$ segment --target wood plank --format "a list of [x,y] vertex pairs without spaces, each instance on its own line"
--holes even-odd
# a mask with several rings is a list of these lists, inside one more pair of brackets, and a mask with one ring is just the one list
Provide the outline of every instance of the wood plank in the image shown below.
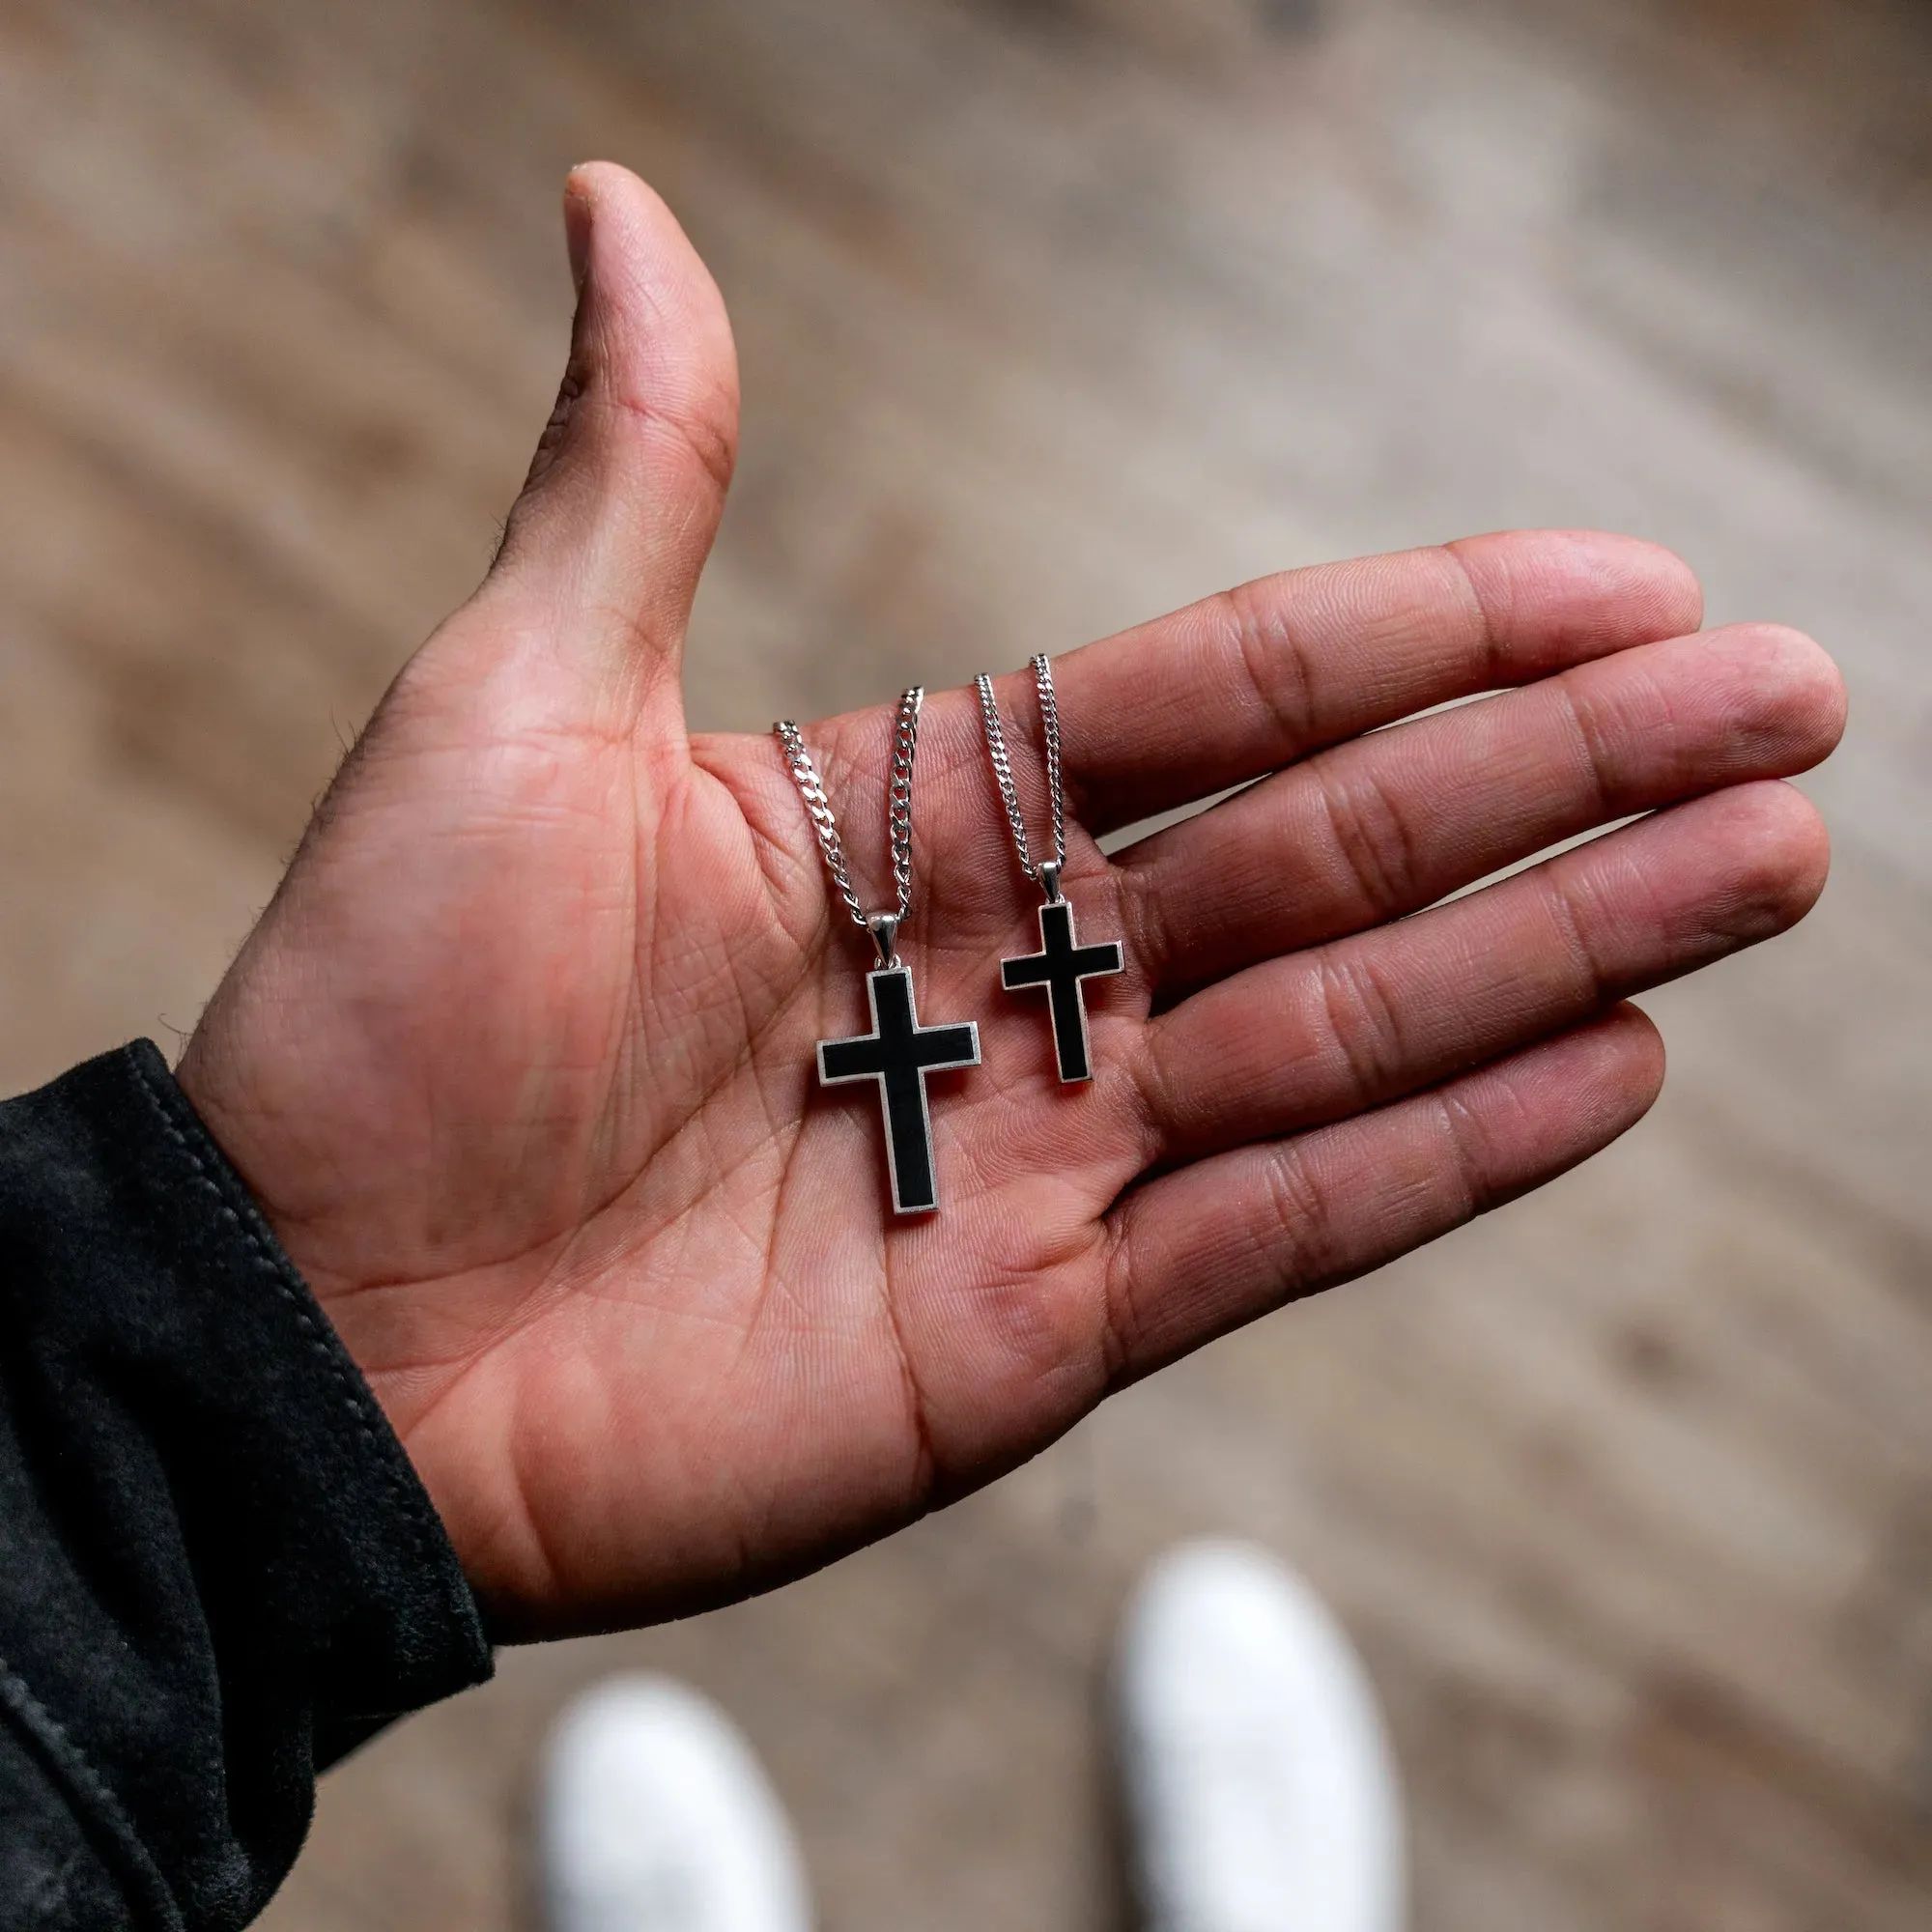
[[1932,1218],[1924,1182],[1932,1055],[1932,762],[1926,758],[1932,499],[1932,33],[1908,0],[1606,5],[1603,1],[716,0],[703,8],[344,0],[266,12],[229,0],[0,3],[0,1077],[15,1090],[130,1032],[189,1024],[340,751],[414,640],[476,580],[551,400],[569,308],[554,210],[563,168],[595,151],[638,164],[671,197],[725,286],[746,365],[745,462],[693,639],[689,690],[700,722],[747,726],[1009,664],[1282,564],[1522,521],[1629,526],[1677,545],[1705,574],[1715,616],[1777,615],[1817,630],[1844,658],[1856,699],[1848,751],[1813,781],[1840,852],[1826,906],[1799,936],[1651,1001],[1672,1042],[1671,1091],[1636,1137],[1549,1192],[1349,1291],[1275,1318],[1127,1395],[995,1491],[783,1594],[662,1631],[507,1657],[499,1683],[398,1730],[327,1783],[314,1845],[268,1922],[283,1931],[516,1923],[522,1800],[544,1722],[572,1687],[626,1662],[680,1669],[726,1698],[796,1807],[829,1925],[1067,1927],[1118,1920],[1095,1692],[1115,1610],[1138,1565],[1178,1534],[1254,1534],[1308,1568],[1356,1631],[1388,1704],[1412,1804],[1418,1924],[1429,1932],[1908,1929],[1932,1911]]

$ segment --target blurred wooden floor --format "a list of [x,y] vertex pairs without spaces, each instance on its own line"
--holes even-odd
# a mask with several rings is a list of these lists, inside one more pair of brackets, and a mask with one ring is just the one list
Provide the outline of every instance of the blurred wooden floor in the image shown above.
[[1518,522],[1626,526],[1676,545],[1705,573],[1715,616],[1776,615],[1814,629],[1849,668],[1856,716],[1846,752],[1813,781],[1839,839],[1833,889],[1801,935],[1650,1002],[1671,1039],[1674,1080],[1653,1121],[1589,1170],[1378,1277],[1272,1321],[1137,1390],[995,1492],[785,1594],[672,1629],[506,1658],[498,1684],[403,1728],[328,1781],[312,1847],[269,1921],[274,1932],[490,1931],[517,1922],[516,1824],[541,1726],[569,1689],[625,1661],[675,1667],[723,1695],[770,1758],[837,1932],[1106,1927],[1116,1919],[1094,1700],[1110,1622],[1134,1568],[1171,1537],[1211,1528],[1260,1536],[1308,1569],[1356,1631],[1386,1699],[1412,1798],[1417,1927],[1443,1932],[1904,1932],[1932,1923],[1932,15],[1911,0],[710,0],[702,7],[598,0],[0,0],[0,1087],[19,1089],[130,1033],[185,1029],[272,882],[342,745],[409,648],[477,576],[551,399],[567,324],[555,195],[568,163],[600,153],[639,166],[682,212],[734,306],[747,376],[746,459],[691,657],[696,713],[747,725],[1021,661],[1269,568]]

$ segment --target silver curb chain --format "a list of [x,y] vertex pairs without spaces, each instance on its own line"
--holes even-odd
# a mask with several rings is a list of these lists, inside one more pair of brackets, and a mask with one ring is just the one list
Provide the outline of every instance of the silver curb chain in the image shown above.
[[[1027,831],[989,675],[980,672],[976,681],[988,751],[1023,873],[1030,880],[1048,886],[1048,880],[1031,856]],[[1054,857],[1051,863],[1051,880],[1056,883],[1065,865],[1065,803],[1061,754],[1061,731],[1049,660],[1043,652],[1031,658],[1041,716],[1045,765],[1052,818]],[[1049,896],[1058,895],[1049,886]]]
[[909,917],[912,901],[912,783],[923,687],[914,686],[904,691],[898,702],[888,801],[888,840],[895,891],[895,911],[868,915],[859,898],[844,856],[837,822],[822,781],[794,721],[781,720],[772,726],[808,811],[829,876],[855,923],[872,937],[884,966],[896,964],[895,938],[897,928]]

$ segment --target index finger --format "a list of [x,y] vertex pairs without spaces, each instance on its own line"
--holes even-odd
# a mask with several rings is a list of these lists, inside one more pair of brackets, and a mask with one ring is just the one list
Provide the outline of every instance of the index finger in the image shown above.
[[[1667,550],[1638,539],[1592,532],[1523,530],[1283,573],[1247,583],[1069,654],[1055,664],[1066,772],[1078,818],[1099,835],[1265,774],[1317,750],[1455,698],[1535,680],[1590,659],[1695,631],[1702,620],[1702,595],[1690,569]],[[1002,707],[1026,732],[1037,732],[1035,710],[1017,690]]]

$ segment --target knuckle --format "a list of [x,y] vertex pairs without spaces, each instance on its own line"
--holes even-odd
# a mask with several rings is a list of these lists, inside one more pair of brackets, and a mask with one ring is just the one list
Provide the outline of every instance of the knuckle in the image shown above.
[[1622,789],[1617,779],[1619,760],[1614,746],[1614,729],[1607,725],[1583,680],[1561,678],[1550,680],[1549,688],[1562,725],[1572,740],[1577,770],[1581,782],[1588,786],[1590,803],[1598,816],[1612,814],[1617,809]]
[[1134,1283],[1138,1256],[1130,1219],[1116,1233],[1103,1268],[1099,1311],[1098,1344],[1107,1386],[1116,1387],[1130,1378],[1142,1356],[1144,1326],[1137,1305]]
[[1323,1192],[1298,1146],[1291,1142],[1273,1150],[1263,1168],[1265,1219],[1256,1234],[1277,1299],[1290,1295],[1304,1279],[1320,1276],[1329,1244],[1328,1222]]
[[[1528,876],[1541,898],[1542,909],[1566,973],[1574,1001],[1581,1005],[1597,997],[1612,979],[1593,938],[1604,919],[1604,885],[1595,867],[1586,860],[1569,867],[1554,863],[1537,867]],[[1644,883],[1639,875],[1621,881],[1636,892]]]
[[1435,1110],[1444,1157],[1438,1168],[1447,1196],[1447,1225],[1460,1225],[1485,1211],[1492,1203],[1492,1188],[1487,1178],[1490,1165],[1487,1156],[1489,1135],[1484,1122],[1463,1096],[1452,1092],[1439,1093],[1435,1099]]
[[1404,1056],[1403,1030],[1394,1004],[1370,962],[1330,952],[1317,963],[1321,1013],[1336,1064],[1357,1094],[1367,1099],[1391,1091]]
[[1370,914],[1380,920],[1413,903],[1419,868],[1411,834],[1402,811],[1371,771],[1365,769],[1349,778],[1333,774],[1317,776],[1316,788],[1341,867]]
[[1169,900],[1175,881],[1170,877],[1163,881],[1166,867],[1137,863],[1127,858],[1108,865],[1115,887],[1115,911],[1123,932],[1129,963],[1142,962],[1155,982],[1179,954],[1180,936],[1174,931]]
[[1173,1089],[1163,1023],[1154,1020],[1146,1031],[1142,1051],[1120,1065],[1119,1079],[1123,1110],[1132,1124],[1144,1166],[1163,1159],[1186,1132],[1185,1108]]
[[1315,696],[1313,677],[1306,651],[1289,622],[1284,603],[1270,593],[1271,579],[1223,592],[1223,605],[1229,618],[1235,652],[1254,703],[1277,738],[1293,745],[1308,742],[1315,730]]

